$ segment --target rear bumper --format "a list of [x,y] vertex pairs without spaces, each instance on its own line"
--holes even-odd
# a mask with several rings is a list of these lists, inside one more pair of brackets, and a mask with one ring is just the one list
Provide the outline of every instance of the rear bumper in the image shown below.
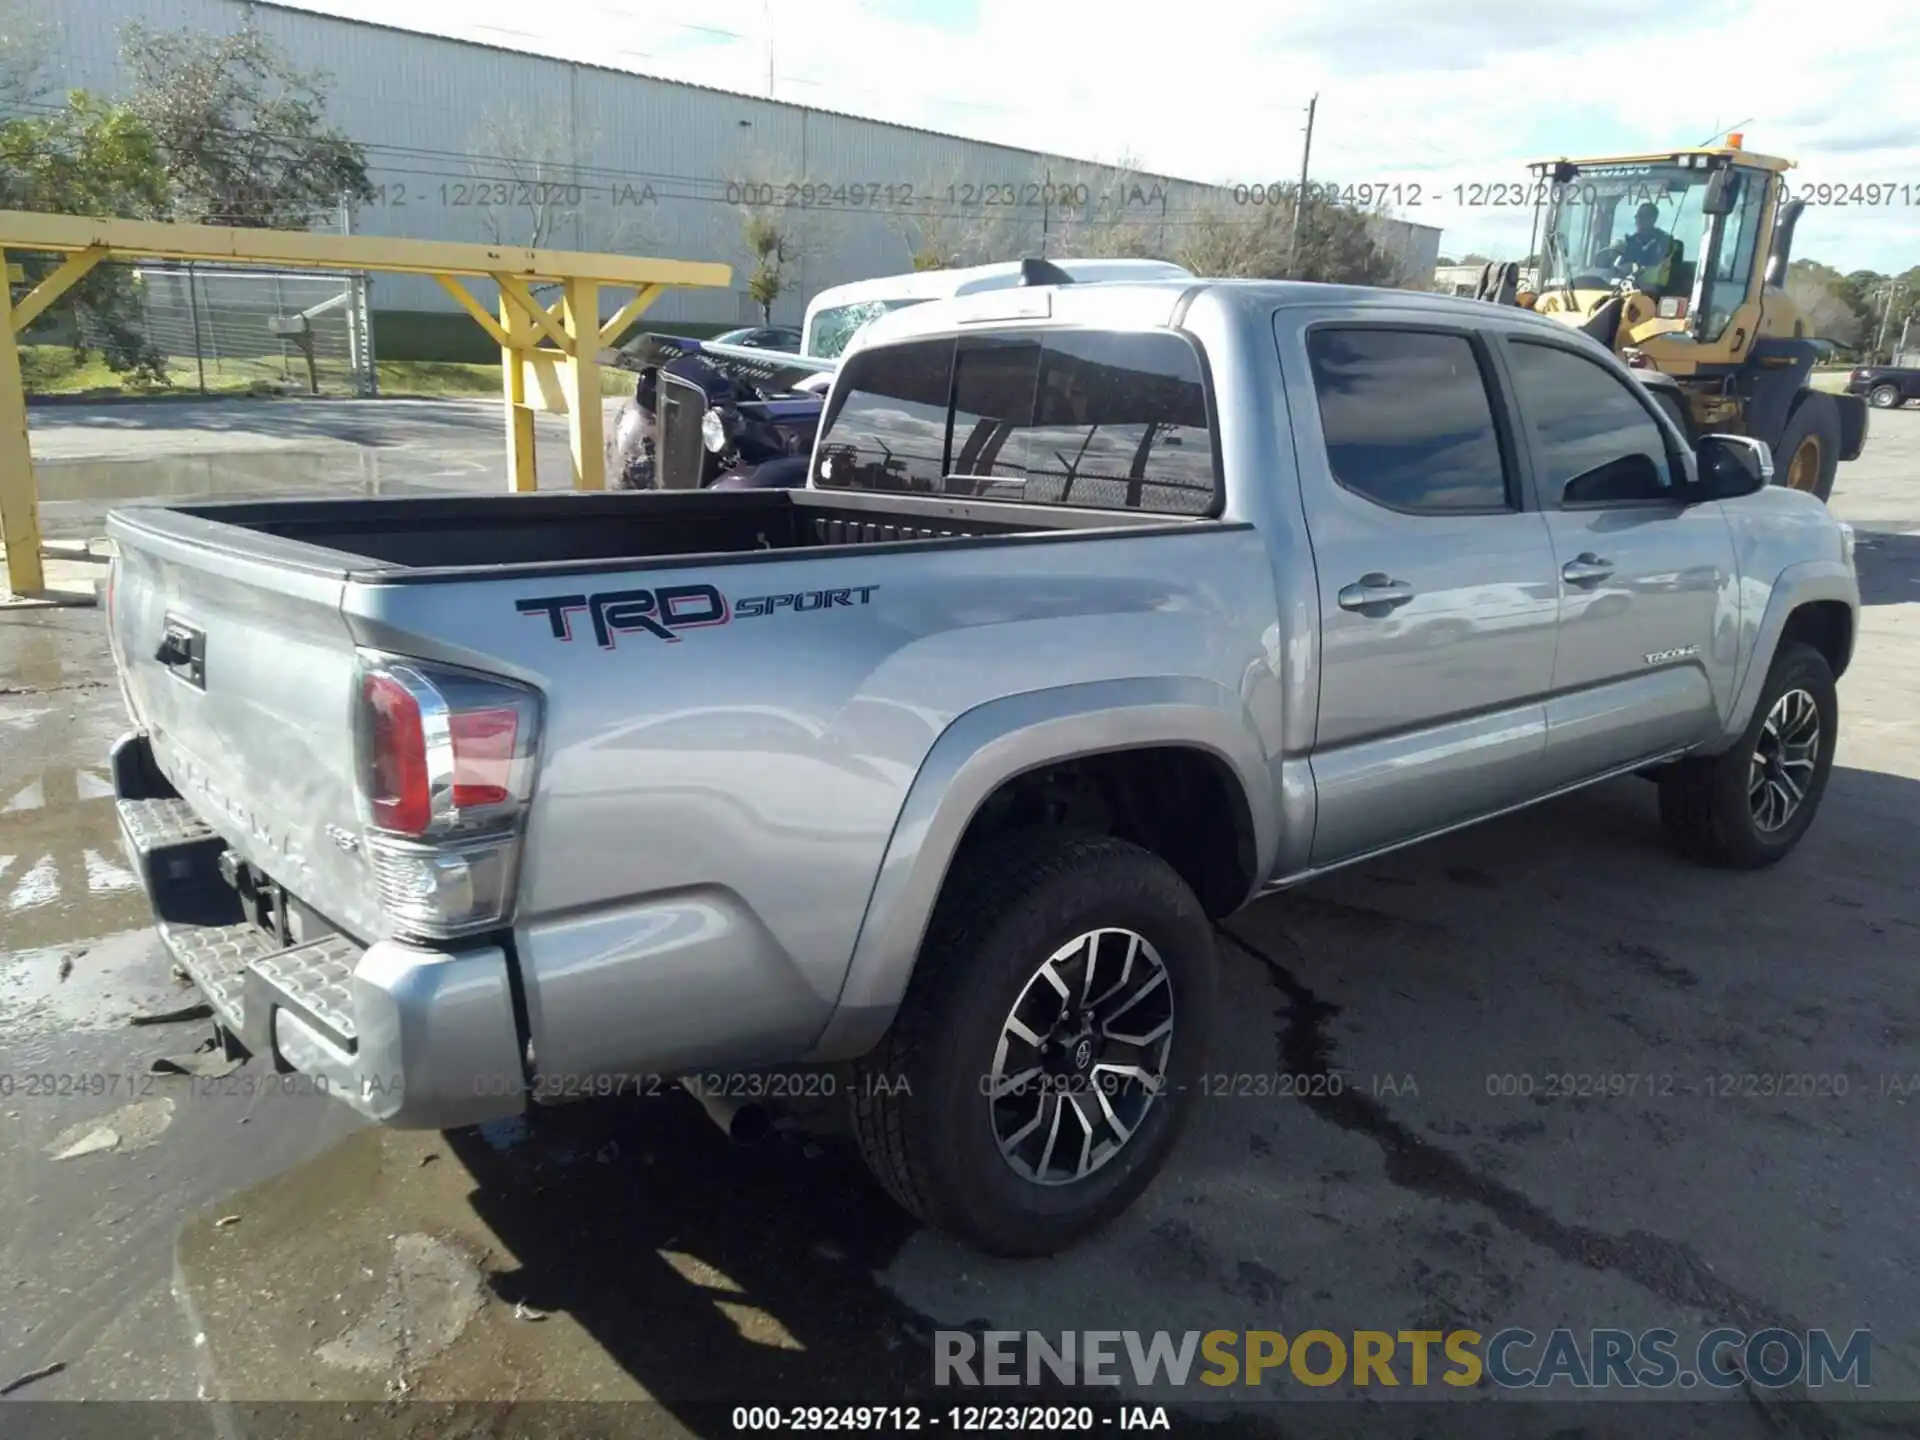
[[441,952],[384,939],[366,947],[335,933],[288,946],[249,919],[237,893],[219,871],[224,843],[172,790],[155,766],[144,734],[123,736],[111,752],[114,784],[125,852],[148,894],[165,947],[202,993],[225,1033],[252,1055],[270,1059],[278,1072],[300,1072],[368,1118],[395,1128],[450,1129],[516,1114],[528,1107],[514,1012],[507,954],[496,945]]

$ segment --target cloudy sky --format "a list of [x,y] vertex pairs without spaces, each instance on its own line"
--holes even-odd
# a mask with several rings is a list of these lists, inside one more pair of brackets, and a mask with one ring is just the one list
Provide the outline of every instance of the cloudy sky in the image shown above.
[[1297,175],[1307,99],[1319,95],[1311,171],[1315,181],[1382,185],[1400,215],[1443,228],[1442,252],[1518,255],[1526,246],[1531,211],[1499,202],[1495,186],[1525,181],[1528,159],[1674,148],[1738,127],[1748,148],[1797,160],[1790,181],[1851,200],[1853,185],[1879,185],[1880,204],[1810,204],[1796,250],[1840,268],[1897,272],[1920,263],[1920,85],[1910,84],[1920,40],[1912,26],[1866,24],[1804,0],[1691,0],[1685,7],[1582,0],[1194,0],[1148,7],[1072,0],[629,0],[295,0],[301,7],[765,95],[771,53],[776,98],[1092,160],[1130,158],[1153,172],[1227,184],[1284,181]]

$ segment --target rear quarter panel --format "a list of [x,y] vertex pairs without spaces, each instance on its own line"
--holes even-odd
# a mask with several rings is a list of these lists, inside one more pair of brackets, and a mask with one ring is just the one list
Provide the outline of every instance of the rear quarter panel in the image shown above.
[[[537,1068],[542,1075],[598,1075],[799,1058],[833,1013],[902,804],[935,743],[962,715],[1005,697],[1110,681],[1184,679],[1225,697],[1255,756],[1280,750],[1274,583],[1265,545],[1251,526],[1202,524],[1148,534],[1025,538],[1002,544],[937,543],[909,551],[853,547],[827,555],[465,583],[354,587],[346,608],[361,643],[514,675],[547,695],[541,762],[520,885],[516,936]],[[669,642],[637,630],[597,640],[585,613],[574,616],[569,639],[556,639],[545,615],[518,613],[516,601],[678,584],[713,585],[728,599],[728,619]],[[761,598],[838,592],[845,601],[759,613]]]

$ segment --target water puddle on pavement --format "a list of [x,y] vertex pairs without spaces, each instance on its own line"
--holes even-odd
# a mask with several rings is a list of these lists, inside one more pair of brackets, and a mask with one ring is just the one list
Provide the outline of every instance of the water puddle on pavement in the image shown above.
[[68,944],[87,937],[116,933],[145,925],[151,916],[137,876],[126,866],[110,782],[104,767],[51,766],[29,780],[12,780],[0,787],[0,966],[7,955]]
[[149,1016],[179,1010],[199,997],[173,978],[169,961],[152,929],[136,929],[87,943],[52,946],[24,951],[0,952],[0,1036],[11,1043],[35,1036],[54,1036],[122,1029],[136,1016]]
[[324,448],[289,450],[255,450],[103,460],[40,461],[34,466],[41,502],[121,502],[209,496],[232,498],[307,492],[387,494],[390,465],[384,473],[379,452],[345,444]]

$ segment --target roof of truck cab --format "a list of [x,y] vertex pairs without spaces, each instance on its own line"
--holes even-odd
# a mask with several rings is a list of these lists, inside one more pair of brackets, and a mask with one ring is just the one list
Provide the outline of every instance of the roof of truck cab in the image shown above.
[[[1098,324],[1118,328],[1155,328],[1170,325],[1183,298],[1204,296],[1251,309],[1350,308],[1357,313],[1375,309],[1415,310],[1466,321],[1488,321],[1489,301],[1432,292],[1300,281],[1197,279],[1102,283],[1096,285],[1017,287],[935,301],[895,311],[874,320],[859,333],[849,351],[999,322],[1021,325],[1086,324],[1096,310]],[[1572,328],[1517,306],[1496,306],[1502,322],[1565,336]]]
[[[808,305],[809,314],[821,309],[873,299],[931,299],[1016,287],[1021,275],[1021,262],[999,262],[975,266],[904,273],[845,283],[820,291]],[[1049,261],[1081,283],[1103,283],[1194,278],[1192,272],[1174,263],[1147,259],[1065,257]]]

